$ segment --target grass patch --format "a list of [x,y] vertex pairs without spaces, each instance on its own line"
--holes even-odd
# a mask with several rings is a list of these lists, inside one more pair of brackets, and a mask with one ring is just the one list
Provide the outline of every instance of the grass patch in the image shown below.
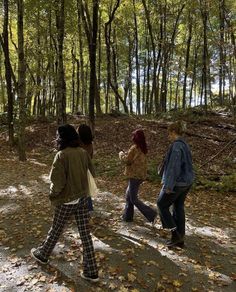
[[235,192],[236,190],[236,173],[234,173],[230,175],[225,175],[221,177],[215,177],[217,178],[212,177],[210,180],[210,178],[200,177],[198,179],[196,189],[202,189],[215,190],[221,192]]

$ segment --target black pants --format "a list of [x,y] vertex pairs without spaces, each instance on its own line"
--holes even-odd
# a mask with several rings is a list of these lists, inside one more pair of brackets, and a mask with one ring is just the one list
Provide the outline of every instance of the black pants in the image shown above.
[[[187,195],[191,187],[191,186],[182,187],[178,187],[176,186],[173,191],[173,193],[165,193],[164,189],[162,189],[159,195],[157,202],[157,206],[158,206],[163,227],[164,228],[172,229],[176,228],[179,233],[183,236],[185,235],[185,216],[184,203]],[[172,204],[173,206],[173,213],[172,215],[169,209]]]

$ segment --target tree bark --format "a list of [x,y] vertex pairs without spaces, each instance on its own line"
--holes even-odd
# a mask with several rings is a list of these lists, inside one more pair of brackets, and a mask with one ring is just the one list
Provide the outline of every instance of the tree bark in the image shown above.
[[207,112],[208,96],[207,88],[208,84],[208,77],[209,79],[208,72],[208,46],[207,33],[208,13],[207,3],[206,0],[200,0],[201,10],[203,26],[203,47],[202,62],[203,66],[202,71],[202,88],[201,101],[203,96],[204,98],[204,105],[205,113]]
[[192,36],[192,18],[191,11],[189,11],[188,22],[188,33],[187,46],[186,53],[185,70],[184,78],[183,91],[183,102],[182,106],[184,110],[186,107],[186,99],[187,81],[188,75],[189,63],[190,51]]
[[9,13],[9,5],[8,0],[4,0],[4,17],[3,34],[3,38],[4,50],[3,48],[4,53],[5,61],[4,59],[5,69],[5,75],[7,88],[8,106],[8,111],[7,109],[8,117],[8,130],[9,144],[11,147],[14,143],[14,135],[13,116],[13,112],[14,98],[12,88],[11,66],[10,60],[9,49],[8,31]]
[[26,82],[26,67],[25,63],[24,44],[24,25],[23,21],[24,11],[24,1],[22,0],[17,0],[17,25],[18,47],[18,88],[19,110],[19,117],[18,140],[18,144],[19,160],[22,161],[26,161],[25,142],[25,132],[26,114],[25,104]]
[[140,100],[141,102],[140,85],[140,73],[139,56],[139,44],[138,31],[137,18],[136,13],[135,0],[133,0],[133,7],[134,13],[133,11],[134,17],[134,21],[135,39],[135,51],[136,69],[136,97],[137,95],[136,102],[137,102],[136,111],[136,112],[139,116],[141,112]]
[[94,103],[97,93],[97,88],[96,67],[96,61],[97,41],[98,21],[99,0],[93,0],[93,19],[91,35],[91,43],[89,44],[89,48],[90,68],[90,81],[89,102],[89,114],[90,124],[94,134],[95,126],[95,120]]
[[55,0],[56,10],[56,17],[57,39],[57,60],[58,64],[57,77],[56,91],[57,111],[57,121],[58,125],[67,123],[66,122],[66,86],[64,68],[63,56],[64,36],[65,17],[64,6],[64,0]]
[[220,62],[219,69],[219,104],[222,106],[224,104],[225,94],[225,60],[224,47],[225,39],[224,41],[225,29],[225,20],[224,11],[225,1],[223,0],[219,0],[219,26],[220,32],[219,51]]

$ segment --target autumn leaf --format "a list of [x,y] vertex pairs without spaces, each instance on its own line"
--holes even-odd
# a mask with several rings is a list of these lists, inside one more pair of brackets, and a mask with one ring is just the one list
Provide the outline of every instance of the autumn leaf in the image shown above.
[[127,277],[128,275],[128,281],[130,282],[134,282],[136,280],[136,276],[134,274],[130,273],[128,273]]
[[172,282],[173,286],[180,288],[178,287],[180,287],[184,284],[178,280],[175,280]]

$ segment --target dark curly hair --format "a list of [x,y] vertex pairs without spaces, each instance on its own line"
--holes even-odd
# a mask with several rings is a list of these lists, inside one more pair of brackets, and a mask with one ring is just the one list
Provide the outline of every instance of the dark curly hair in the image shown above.
[[58,150],[62,150],[68,147],[78,147],[79,145],[79,136],[76,130],[73,126],[69,124],[65,124],[58,127],[57,132],[56,144]]
[[91,129],[88,125],[84,124],[81,124],[78,128],[77,130],[79,135],[79,138],[83,144],[88,145],[92,143],[93,139],[93,137]]

